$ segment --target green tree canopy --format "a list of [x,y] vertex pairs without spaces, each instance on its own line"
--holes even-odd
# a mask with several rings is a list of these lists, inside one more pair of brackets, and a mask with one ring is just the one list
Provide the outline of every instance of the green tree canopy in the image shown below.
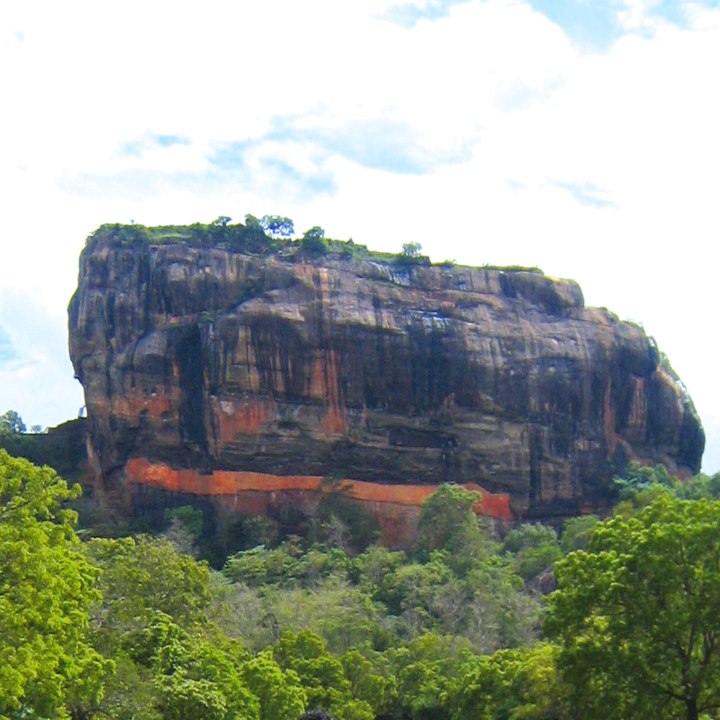
[[479,498],[479,494],[468,490],[461,486],[452,484],[443,484],[422,504],[418,527],[418,548],[426,554],[434,550],[445,550],[448,554],[448,563],[456,569],[460,569],[474,559],[485,556],[494,550],[494,544],[488,534],[484,533],[472,508]]
[[684,718],[696,720],[708,711],[717,717],[720,701],[720,503],[706,500],[682,501],[664,495],[631,517],[618,516],[595,527],[587,551],[576,551],[555,565],[559,588],[552,596],[545,630],[560,641],[559,666],[573,693],[572,702],[583,718]]
[[143,627],[146,621],[154,619],[154,613],[158,611],[166,614],[184,628],[205,622],[205,611],[210,601],[210,572],[207,564],[178,552],[172,543],[166,539],[139,536],[120,539],[95,538],[87,544],[87,552],[101,571],[99,582],[103,602],[96,619],[99,634],[109,636]]
[[26,432],[26,426],[21,417],[15,410],[8,410],[0,416],[0,433],[19,434]]
[[273,215],[265,215],[260,219],[260,224],[266,233],[274,239],[279,238],[289,238],[293,236],[294,232],[294,224],[291,219],[283,216]]
[[241,668],[241,674],[246,684],[254,695],[258,698],[260,705],[260,720],[283,720],[296,717],[302,713],[308,700],[306,694],[301,686],[299,677],[292,669],[284,672],[272,657],[272,652],[267,650],[245,662]]
[[[186,720],[190,718],[201,718],[205,720],[234,720],[239,717],[248,720],[261,720],[259,701],[248,688],[239,671],[240,662],[234,644],[218,636],[213,643],[209,638],[186,632],[161,613],[156,613],[156,625],[147,627],[146,634],[150,636],[150,647],[155,644],[154,652],[151,657],[155,675],[154,682],[160,692],[160,707],[164,720]],[[151,641],[156,634],[156,643]]]
[[79,495],[79,486],[72,489],[48,467],[39,468],[25,460],[9,456],[6,451],[0,449],[0,659],[0,717],[16,716],[31,717],[33,712],[44,717],[67,717],[67,708],[77,700],[100,695],[107,663],[89,646],[86,638],[89,621],[89,607],[99,598],[94,586],[97,573],[81,552],[74,528],[76,513],[62,508],[63,502]]
[[587,549],[590,537],[599,520],[597,515],[591,514],[570,518],[564,522],[560,544],[562,551],[566,554],[574,550],[582,550]]
[[327,254],[328,250],[328,244],[325,238],[325,233],[324,229],[318,226],[314,226],[305,232],[301,240],[301,247],[303,252],[312,256],[321,256]]
[[463,670],[451,685],[447,694],[446,707],[452,720],[466,720],[471,717],[486,720],[497,720],[501,718],[511,720],[556,720],[565,716],[563,702],[565,692],[557,676],[555,661],[556,647],[549,644],[539,644],[530,649],[512,650],[502,650],[489,655],[479,656],[465,663]]
[[402,249],[400,253],[396,255],[395,260],[396,264],[407,267],[418,265],[430,265],[430,260],[428,256],[422,254],[422,247],[420,243],[416,242],[410,242],[402,244]]
[[351,684],[345,676],[343,667],[340,661],[327,651],[325,644],[320,637],[309,631],[304,630],[297,633],[284,632],[273,649],[273,654],[276,661],[283,669],[296,673],[307,695],[307,703],[310,708],[325,708],[336,713],[351,701]]
[[402,247],[402,255],[409,258],[416,258],[420,256],[422,249],[422,245],[417,242],[411,242],[407,243],[404,243]]
[[551,567],[562,555],[555,531],[551,528],[541,524],[525,523],[510,532],[503,541],[503,548],[514,556],[513,564],[520,576],[527,581]]

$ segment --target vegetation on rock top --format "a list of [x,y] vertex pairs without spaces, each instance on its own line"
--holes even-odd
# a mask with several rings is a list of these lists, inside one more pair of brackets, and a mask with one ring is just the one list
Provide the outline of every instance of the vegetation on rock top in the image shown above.
[[[326,237],[323,228],[315,225],[300,236],[296,236],[293,221],[283,216],[267,215],[260,218],[247,214],[244,223],[232,223],[230,217],[222,216],[211,223],[198,223],[186,225],[147,226],[135,224],[104,224],[88,237],[87,246],[91,247],[97,241],[105,239],[128,246],[138,246],[169,243],[183,243],[197,247],[215,247],[225,249],[229,251],[263,255],[275,255],[288,259],[300,256],[312,258],[333,258],[341,260],[369,261],[392,265],[402,268],[432,265],[436,267],[449,268],[456,264],[450,259],[433,264],[427,255],[422,254],[422,246],[416,242],[405,243],[399,253],[393,253],[371,250],[365,245],[354,243],[352,239],[344,241]],[[542,270],[536,267],[483,265],[483,269],[517,272],[532,272],[542,274]]]

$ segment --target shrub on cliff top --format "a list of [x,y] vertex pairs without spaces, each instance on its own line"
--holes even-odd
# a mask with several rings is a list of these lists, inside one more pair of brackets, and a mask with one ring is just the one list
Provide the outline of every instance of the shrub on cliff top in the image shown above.
[[325,237],[325,230],[319,226],[315,226],[305,232],[301,241],[301,249],[303,253],[313,257],[319,257],[327,254],[328,250],[328,243]]

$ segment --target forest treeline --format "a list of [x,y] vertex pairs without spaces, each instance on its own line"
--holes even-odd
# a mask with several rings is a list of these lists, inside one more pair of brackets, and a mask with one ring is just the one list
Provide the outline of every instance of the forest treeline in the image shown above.
[[48,718],[148,720],[293,720],[310,708],[324,708],[340,720],[474,720],[559,720],[579,718],[716,718],[720,697],[720,477],[699,476],[681,483],[662,468],[631,467],[617,483],[618,501],[609,519],[586,516],[566,520],[560,531],[535,523],[500,530],[471,511],[476,495],[456,485],[443,485],[422,507],[416,545],[404,553],[375,545],[353,546],[363,534],[349,535],[339,514],[324,513],[311,537],[283,537],[234,552],[217,571],[199,557],[201,522],[198,511],[186,506],[169,513],[163,534],[99,537],[89,528],[79,528],[71,504],[79,495],[50,469],[0,453],[0,718]]

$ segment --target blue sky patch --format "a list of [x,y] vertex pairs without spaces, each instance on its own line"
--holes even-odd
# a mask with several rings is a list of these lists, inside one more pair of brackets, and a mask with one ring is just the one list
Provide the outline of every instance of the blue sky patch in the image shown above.
[[184,136],[172,134],[163,134],[151,133],[140,138],[123,143],[120,148],[121,154],[130,157],[139,157],[147,150],[155,147],[166,148],[172,147],[178,145],[187,145],[191,144],[191,140]]
[[332,194],[338,189],[333,173],[319,165],[311,171],[302,171],[280,158],[268,157],[262,159],[261,164],[263,171],[263,181],[278,185],[288,193],[300,200],[305,199],[310,199],[314,196]]
[[599,209],[614,207],[615,203],[607,196],[607,192],[593,183],[589,182],[580,183],[557,181],[551,181],[552,184],[570,193],[574,200],[583,206]]
[[[533,9],[542,14],[561,28],[570,39],[582,50],[592,52],[604,52],[629,31],[620,26],[619,16],[626,8],[626,3],[621,0],[527,0]],[[650,20],[661,20],[682,27],[686,26],[687,22],[686,8],[689,3],[678,0],[657,0],[645,9],[645,15]],[[699,0],[696,4],[704,7],[717,8],[720,4],[717,0]],[[644,30],[642,28],[631,32],[643,34],[651,31],[649,27]]]
[[215,167],[222,170],[236,170],[245,168],[246,164],[247,152],[259,144],[260,141],[246,140],[241,141],[225,143],[215,148],[212,154],[206,159]]
[[[300,168],[289,163],[281,151],[271,146],[263,147],[264,139],[220,144],[207,159],[212,167],[200,172],[170,172],[153,168],[144,169],[141,162],[134,167],[113,174],[83,173],[61,177],[55,182],[62,191],[81,197],[102,196],[137,200],[161,195],[172,190],[180,190],[198,194],[239,190],[252,190],[287,196],[299,201],[308,201],[317,196],[335,193],[337,186],[333,173],[325,167],[325,155],[319,155],[316,161]],[[255,153],[251,163],[247,160],[249,152]]]
[[[677,0],[660,0],[651,8],[651,15],[661,18],[673,24],[683,26],[686,24],[687,20],[686,14],[684,9],[686,4]],[[720,3],[716,1],[705,2],[699,0],[698,5],[708,7],[718,7]]]
[[431,147],[424,143],[414,128],[406,123],[383,119],[351,122],[341,128],[309,127],[296,117],[276,117],[272,131],[263,136],[255,139],[226,144],[219,148],[208,159],[213,165],[224,170],[237,170],[245,167],[248,154],[254,152],[264,153],[267,145],[267,154],[261,161],[269,166],[271,158],[275,168],[285,167],[289,174],[292,169],[276,146],[297,144],[310,147],[315,156],[315,161],[319,168],[333,154],[352,161],[362,166],[394,173],[417,175],[431,172],[441,165],[458,163],[470,159],[472,152],[472,142],[448,149]]
[[19,359],[19,356],[12,343],[10,336],[4,328],[0,325],[0,364],[2,364]]
[[393,6],[383,17],[383,19],[407,29],[412,29],[421,19],[436,20],[448,16],[452,7],[469,2],[469,0],[429,0],[422,5],[411,3]]
[[[303,134],[294,132],[272,133],[257,139],[227,143],[216,148],[208,160],[213,166],[235,180],[249,187],[265,185],[274,185],[298,199],[306,200],[319,195],[335,193],[337,186],[333,174],[323,166],[327,154],[320,154],[315,158],[311,169],[302,169],[288,162],[284,154],[267,143],[290,142],[300,142]],[[257,163],[260,169],[254,175],[247,156],[252,153],[257,153]]]
[[142,141],[136,140],[123,143],[120,148],[120,153],[125,156],[132,157],[140,157],[145,147],[145,143]]
[[280,143],[291,142],[312,144],[322,156],[337,155],[365,167],[403,175],[421,175],[431,172],[442,165],[453,164],[469,159],[472,151],[470,142],[459,147],[448,149],[433,148],[424,143],[414,127],[403,122],[381,118],[369,120],[356,120],[338,128],[310,127],[297,127],[297,118],[278,118],[274,129],[265,139]]
[[170,134],[159,134],[151,136],[151,140],[157,145],[164,148],[171,147],[177,145],[188,145],[192,143],[189,138],[182,136]]
[[555,24],[562,28],[565,33],[580,49],[593,52],[605,51],[625,33],[618,20],[618,13],[623,9],[623,3],[613,0],[528,0],[533,9],[542,14]]
[[362,166],[394,173],[416,175],[429,173],[441,165],[456,163],[469,158],[472,150],[468,147],[449,150],[434,149],[426,145],[411,126],[393,121],[379,119],[369,121],[355,122],[336,130],[325,130],[319,129],[308,133],[310,139],[325,151],[339,155]]

